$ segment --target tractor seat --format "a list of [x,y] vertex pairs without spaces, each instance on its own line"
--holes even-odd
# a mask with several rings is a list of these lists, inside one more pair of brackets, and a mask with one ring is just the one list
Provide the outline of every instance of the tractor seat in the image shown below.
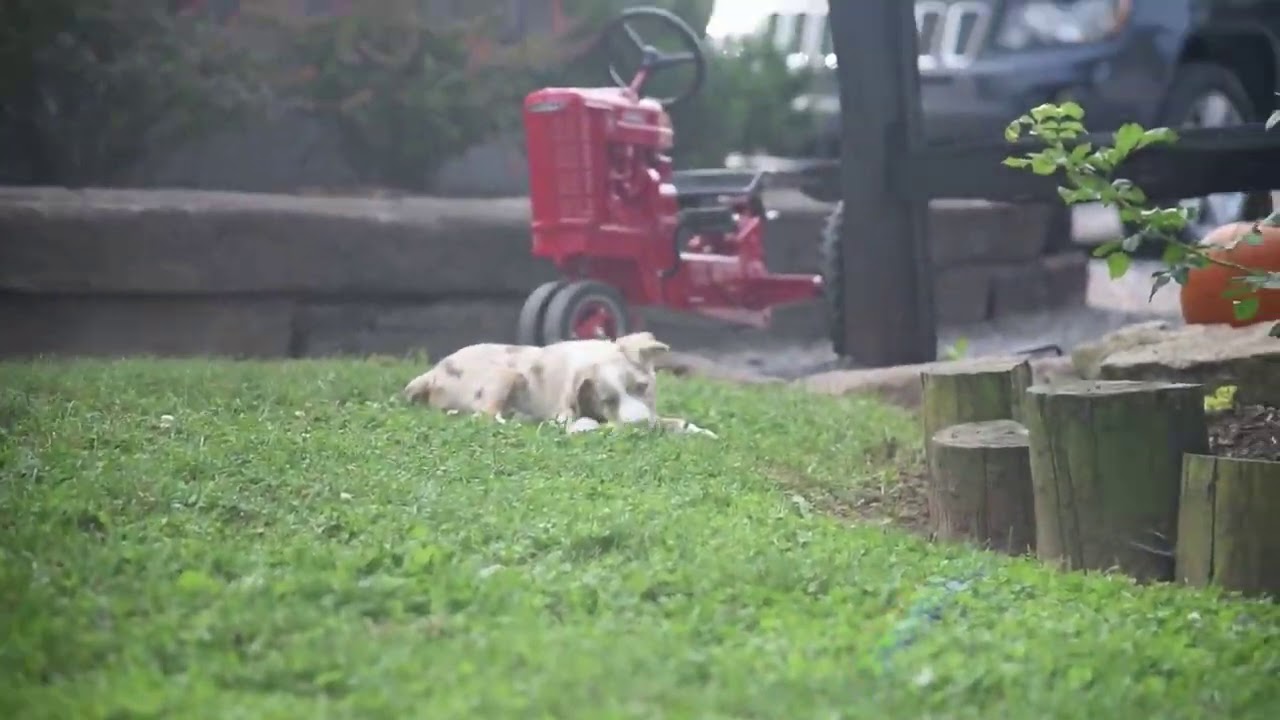
[[673,172],[672,183],[675,187],[679,204],[683,207],[698,206],[709,200],[713,201],[720,196],[749,196],[759,194],[763,188],[764,172],[722,169],[699,169]]

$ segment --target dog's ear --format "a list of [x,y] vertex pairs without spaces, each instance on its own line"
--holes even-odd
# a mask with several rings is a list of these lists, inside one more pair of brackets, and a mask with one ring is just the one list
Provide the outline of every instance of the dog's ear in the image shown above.
[[575,375],[571,384],[566,404],[571,413],[573,418],[589,417],[602,422],[606,419],[601,415],[595,381],[590,373],[584,370]]
[[412,403],[418,403],[429,404],[431,393],[434,388],[434,374],[429,371],[420,375],[409,382],[402,392],[403,399]]
[[652,333],[646,331],[625,335],[616,339],[615,343],[629,360],[639,365],[649,365],[670,351],[670,346],[656,339]]

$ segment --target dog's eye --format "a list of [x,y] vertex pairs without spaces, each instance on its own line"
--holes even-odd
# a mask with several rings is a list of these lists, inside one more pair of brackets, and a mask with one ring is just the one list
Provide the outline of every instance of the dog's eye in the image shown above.
[[633,386],[633,392],[637,394],[643,394],[647,392],[649,388],[650,384],[645,381],[637,381]]

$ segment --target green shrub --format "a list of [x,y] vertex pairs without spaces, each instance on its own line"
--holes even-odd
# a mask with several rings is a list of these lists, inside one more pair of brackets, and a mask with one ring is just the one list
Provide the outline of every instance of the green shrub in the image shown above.
[[255,13],[249,22],[270,39],[259,58],[264,68],[283,68],[272,80],[282,106],[300,109],[337,129],[344,157],[365,183],[414,190],[427,188],[437,169],[460,150],[484,140],[518,117],[520,99],[527,87],[525,67],[534,59],[519,56],[503,59],[506,66],[500,71],[471,64],[469,43],[486,41],[497,27],[498,0],[473,0],[469,8],[475,15],[466,21],[443,26],[425,16],[421,4],[410,0],[366,0],[345,14],[301,19],[292,13]]
[[[470,0],[468,21],[443,26],[426,18],[417,0],[364,0],[345,15],[303,18],[265,3],[248,5],[231,30],[199,18],[174,15],[162,0],[83,2],[76,0],[14,0],[0,4],[0,122],[22,154],[19,173],[27,182],[76,185],[110,183],[121,168],[136,165],[144,156],[190,141],[211,129],[285,110],[300,111],[336,129],[343,156],[365,184],[426,191],[438,168],[464,149],[518,127],[522,96],[541,85],[595,86],[609,83],[606,60],[592,42],[604,23],[624,7],[639,4],[630,0],[568,0],[566,10],[578,23],[568,39],[530,41],[500,51],[480,65],[471,61],[475,43],[495,45],[504,0]],[[708,50],[708,81],[702,93],[672,112],[677,133],[676,162],[681,166],[719,166],[730,151],[749,149],[781,150],[805,134],[805,119],[789,107],[807,79],[787,72],[782,57],[761,42],[745,42],[732,54]],[[711,12],[710,0],[662,1],[702,35]]]

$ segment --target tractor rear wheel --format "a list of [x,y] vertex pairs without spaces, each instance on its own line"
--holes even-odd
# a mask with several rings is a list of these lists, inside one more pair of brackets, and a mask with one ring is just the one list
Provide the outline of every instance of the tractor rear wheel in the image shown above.
[[566,284],[562,279],[544,283],[533,290],[528,296],[520,312],[517,323],[517,343],[522,345],[541,346],[545,344],[543,337],[543,325],[547,307],[553,295]]
[[843,220],[843,202],[838,202],[828,218],[821,232],[819,269],[823,282],[823,295],[827,318],[828,330],[833,350],[838,356],[844,356],[846,348],[846,340],[844,333],[843,303],[844,299],[843,274],[843,249],[841,240]]
[[587,280],[568,283],[555,292],[548,303],[542,325],[542,339],[546,345],[566,340],[617,338],[630,332],[626,303],[620,293],[610,285],[596,281]]

